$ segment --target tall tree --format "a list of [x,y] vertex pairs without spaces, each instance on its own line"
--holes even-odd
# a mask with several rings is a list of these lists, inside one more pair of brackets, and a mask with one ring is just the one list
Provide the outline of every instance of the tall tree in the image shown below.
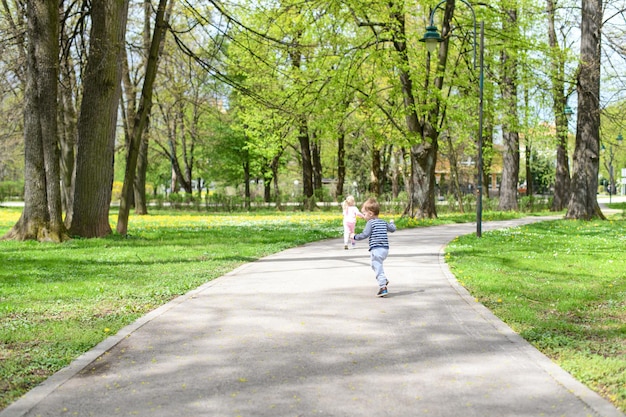
[[568,202],[570,194],[570,175],[567,140],[568,138],[568,124],[567,117],[565,113],[566,99],[565,86],[565,52],[560,48],[555,27],[556,15],[556,0],[546,0],[547,4],[546,11],[547,15],[548,27],[550,70],[550,77],[552,86],[553,110],[555,116],[556,136],[557,140],[556,149],[556,167],[553,202],[551,208],[552,211],[559,211],[564,209]]
[[135,116],[132,128],[132,134],[127,155],[124,181],[122,191],[117,227],[116,229],[119,234],[126,235],[128,227],[128,218],[133,195],[134,186],[136,175],[137,162],[141,147],[141,143],[144,138],[145,129],[152,106],[152,93],[154,81],[156,77],[160,47],[166,31],[166,14],[167,0],[160,0],[158,5],[155,24],[146,69],[146,74],[144,79],[141,97],[138,110]]
[[16,112],[15,108],[23,108],[24,96],[23,98],[26,75],[27,55],[25,37],[26,17],[24,9],[15,2],[11,3],[4,0],[0,9],[0,33],[4,34],[3,39],[12,39],[15,49],[4,48],[0,54],[0,64],[3,70],[3,75],[0,79],[0,126],[0,181],[14,181],[18,182],[22,180],[24,171],[24,133],[23,128],[24,116],[23,112]]
[[59,24],[58,3],[54,0],[30,0],[26,2],[28,46],[24,110],[25,178],[24,209],[19,220],[4,238],[23,240],[31,239],[60,242],[68,238],[62,218],[62,213],[57,132],[57,106],[59,51]]
[[[518,209],[517,197],[520,163],[518,105],[517,100],[518,76],[517,72],[518,58],[515,44],[504,46],[501,55],[501,67],[502,73],[500,81],[505,110],[505,120],[503,124],[503,141],[504,147],[502,180],[500,194],[499,209],[504,211],[509,210],[514,210]],[[508,35],[517,33],[518,11],[515,7],[504,9],[503,30]]]
[[[62,202],[65,212],[71,212],[73,205],[73,183],[75,163],[75,149],[77,138],[77,99],[79,95],[79,84],[73,57],[71,45],[75,38],[72,34],[72,20],[66,16],[60,33],[63,50],[60,61],[60,73],[58,109],[59,115],[59,133],[60,167],[62,198]],[[78,16],[85,17],[80,12]]]
[[127,17],[128,0],[110,0],[105,2],[92,2],[91,16],[92,20],[89,54],[84,76],[84,87],[78,126],[78,132],[73,212],[69,213],[70,234],[83,237],[100,237],[110,234],[109,211],[112,193],[114,149],[118,110],[121,92],[122,57]]
[[[299,114],[294,119],[297,136],[300,147],[300,153],[302,168],[302,176],[303,200],[305,209],[309,210],[313,208],[314,202],[313,198],[314,194],[314,188],[313,177],[314,175],[312,149],[308,121],[305,114]],[[291,63],[293,75],[294,79],[301,79],[303,55],[301,41],[302,43],[303,29],[297,26],[290,40],[291,46],[288,51]],[[299,7],[293,22],[302,22]]]
[[[454,0],[446,1],[443,21],[442,36],[444,41],[440,43],[435,64],[436,72],[434,83],[435,93],[429,95],[430,105],[420,103],[429,110],[421,112],[414,91],[414,81],[410,72],[411,65],[408,52],[405,12],[403,2],[389,2],[389,11],[391,18],[391,36],[394,48],[399,58],[398,71],[401,87],[407,132],[407,137],[410,148],[411,172],[409,188],[409,200],[405,213],[412,217],[429,218],[436,217],[435,194],[436,184],[435,171],[438,149],[439,124],[442,107],[439,94],[443,87],[445,70],[448,56],[449,44],[450,22],[454,13],[455,4]],[[429,86],[429,80],[427,76],[424,87],[427,92]],[[430,65],[431,54],[428,53],[428,65]]]
[[583,0],[582,4],[580,61],[577,79],[578,108],[576,141],[573,159],[572,192],[567,211],[566,218],[590,220],[595,217],[604,218],[597,202],[597,196],[599,161],[600,117],[600,76],[602,16],[603,18],[602,0]]
[[[152,36],[151,22],[153,12],[152,1],[144,0],[142,5],[143,13],[143,27],[140,33],[133,36],[130,26],[126,37],[128,46],[122,57],[122,91],[123,99],[120,104],[120,112],[124,129],[126,158],[128,158],[132,141],[134,122],[138,113],[138,106],[141,99],[141,90],[140,86],[143,82],[149,54]],[[146,174],[148,167],[148,147],[149,121],[145,126],[137,158],[137,171],[134,184],[134,199],[135,213],[140,215],[147,214],[148,208],[146,198]],[[130,68],[137,55],[139,59],[138,68]],[[135,53],[134,48],[139,49],[140,53]],[[135,43],[142,47],[134,47]],[[129,10],[130,15],[133,12]]]

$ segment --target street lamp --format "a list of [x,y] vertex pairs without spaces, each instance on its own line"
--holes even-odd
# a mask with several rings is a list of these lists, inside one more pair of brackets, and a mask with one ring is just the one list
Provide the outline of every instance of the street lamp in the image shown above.
[[[481,238],[482,234],[482,215],[483,177],[483,103],[484,77],[484,22],[480,21],[480,43],[479,48],[480,52],[479,59],[479,122],[477,143],[478,151],[477,163],[478,169],[477,191],[476,220],[477,225],[476,236]],[[436,11],[446,0],[441,0],[433,9],[430,15],[429,24],[426,29],[426,33],[420,41],[425,43],[430,54],[436,49],[437,44],[444,41],[434,23],[434,15]],[[473,25],[473,61],[474,69],[476,69],[476,53],[477,41],[476,30],[477,22],[474,10],[470,3],[464,0],[460,0],[472,11]]]
[[570,106],[566,104],[564,108],[564,113],[568,121],[570,119],[573,114],[573,110]]

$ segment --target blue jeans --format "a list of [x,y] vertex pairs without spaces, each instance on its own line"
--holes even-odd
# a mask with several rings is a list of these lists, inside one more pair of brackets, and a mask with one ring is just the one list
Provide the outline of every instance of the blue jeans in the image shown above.
[[387,278],[384,271],[383,266],[383,261],[387,258],[389,249],[382,247],[375,247],[370,250],[371,263],[371,267],[376,275],[376,279],[378,283],[379,287],[385,287],[387,283]]

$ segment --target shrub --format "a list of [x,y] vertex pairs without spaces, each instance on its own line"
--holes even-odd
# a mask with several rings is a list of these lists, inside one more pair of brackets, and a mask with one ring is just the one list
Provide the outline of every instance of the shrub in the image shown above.
[[11,199],[23,199],[24,193],[24,181],[0,181],[0,201],[3,201]]

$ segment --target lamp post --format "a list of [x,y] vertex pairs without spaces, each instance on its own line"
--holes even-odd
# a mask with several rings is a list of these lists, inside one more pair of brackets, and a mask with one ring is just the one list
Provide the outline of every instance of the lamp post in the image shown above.
[[[481,238],[482,234],[482,207],[483,185],[483,105],[484,75],[484,22],[480,21],[480,28],[479,59],[479,120],[477,144],[478,151],[477,160],[478,175],[477,186],[476,223],[477,223],[476,236]],[[425,35],[420,41],[425,42],[430,54],[435,50],[438,43],[444,41],[440,35],[437,27],[434,23],[434,15],[436,11],[446,0],[441,0],[433,9],[430,15],[429,22]],[[474,10],[470,3],[465,0],[460,0],[472,11],[473,27],[473,64],[475,70],[477,65],[476,60],[477,37],[476,32],[477,21]]]

